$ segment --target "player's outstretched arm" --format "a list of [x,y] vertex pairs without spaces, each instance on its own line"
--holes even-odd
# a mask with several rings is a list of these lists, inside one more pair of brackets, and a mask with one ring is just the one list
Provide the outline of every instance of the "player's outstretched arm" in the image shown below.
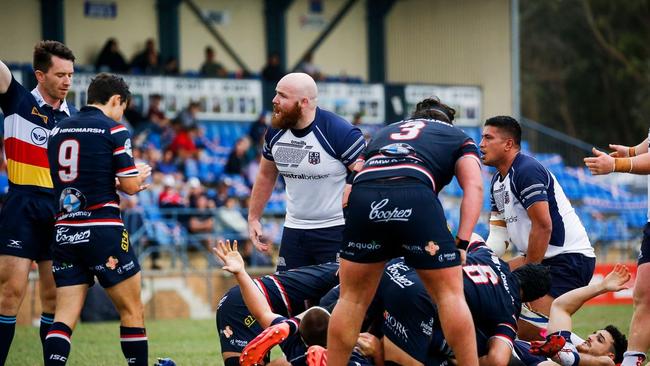
[[0,62],[0,94],[2,94],[6,93],[10,85],[12,78],[11,72],[6,64],[1,61]]
[[272,311],[264,296],[257,287],[250,276],[246,271],[244,261],[237,249],[237,243],[236,239],[231,247],[229,239],[225,242],[220,239],[216,247],[212,248],[213,252],[224,264],[222,269],[233,274],[237,280],[246,306],[262,327],[266,328],[279,316]]
[[601,282],[578,288],[568,292],[555,299],[552,304],[549,318],[548,333],[551,333],[562,330],[572,330],[572,325],[571,316],[587,301],[601,294],[608,292],[616,292],[627,288],[625,285],[629,280],[631,276],[628,268],[621,264],[617,264],[614,268]]
[[609,148],[614,151],[609,154],[609,155],[616,158],[631,157],[643,154],[648,152],[648,137],[638,144],[634,146],[630,147],[623,145],[609,144]]
[[257,249],[263,252],[267,252],[270,248],[268,244],[259,239],[263,236],[262,227],[260,221],[264,208],[266,204],[271,196],[276,181],[279,173],[277,168],[274,162],[267,159],[262,156],[260,162],[260,166],[258,174],[252,190],[249,206],[248,222],[250,239]]
[[[592,151],[595,156],[584,158],[584,162],[585,164],[593,175],[604,175],[616,172],[636,174],[650,174],[650,154],[647,153],[647,146],[646,148],[646,152],[632,157],[618,157],[619,153],[618,150],[616,153],[617,157],[614,157],[603,152],[595,148]],[[641,151],[642,147],[638,147]]]
[[483,186],[480,165],[474,158],[463,158],[457,161],[455,174],[458,180],[459,184],[463,191],[463,197],[461,201],[460,212],[460,221],[457,234],[460,239],[469,240],[480,215],[483,203]]
[[116,188],[125,193],[132,195],[137,193],[148,188],[149,184],[145,184],[146,179],[151,175],[152,168],[147,164],[139,163],[135,165],[139,172],[138,176],[126,177],[118,177],[118,184]]

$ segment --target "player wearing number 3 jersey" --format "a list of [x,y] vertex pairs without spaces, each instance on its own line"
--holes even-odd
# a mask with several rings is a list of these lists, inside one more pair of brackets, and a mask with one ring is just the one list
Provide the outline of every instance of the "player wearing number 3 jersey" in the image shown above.
[[136,167],[132,156],[130,136],[125,126],[119,123],[130,98],[130,93],[127,84],[119,77],[107,74],[99,74],[91,83],[88,89],[88,106],[81,109],[78,115],[59,124],[52,132],[48,149],[51,175],[59,205],[55,227],[54,244],[52,249],[54,278],[57,286],[57,310],[52,327],[47,335],[45,345],[45,365],[64,365],[70,350],[70,337],[80,313],[88,287],[94,284],[96,276],[116,306],[121,318],[120,334],[123,353],[129,365],[147,365],[147,340],[143,318],[143,308],[140,298],[140,267],[120,217],[119,197],[116,192],[115,177],[119,180],[119,189],[128,194],[134,194],[147,187],[143,183],[152,169],[145,165]]
[[[463,253],[480,214],[483,191],[477,145],[463,132],[452,124],[455,111],[434,97],[419,102],[411,119],[391,124],[378,131],[363,153],[365,161],[362,168],[355,177],[349,198],[344,237],[340,252],[341,262],[340,269],[341,295],[332,315],[328,336],[328,365],[345,365],[357,337],[363,316],[374,294],[386,260],[403,255],[407,264],[415,268],[429,294],[438,305],[443,329],[449,343],[457,352],[458,364],[470,366],[478,365],[477,351],[471,315],[463,296],[460,248]],[[461,219],[458,227],[456,244],[448,228],[443,209],[437,194],[456,175],[464,194],[461,204]]]

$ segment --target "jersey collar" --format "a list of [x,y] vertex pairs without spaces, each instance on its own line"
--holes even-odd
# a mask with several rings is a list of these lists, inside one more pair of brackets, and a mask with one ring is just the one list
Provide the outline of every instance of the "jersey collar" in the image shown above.
[[[39,106],[40,107],[42,107],[47,104],[42,95],[38,89],[38,86],[31,91],[31,92]],[[70,116],[70,111],[66,100],[64,99],[61,104],[58,110],[63,112],[67,115]]]

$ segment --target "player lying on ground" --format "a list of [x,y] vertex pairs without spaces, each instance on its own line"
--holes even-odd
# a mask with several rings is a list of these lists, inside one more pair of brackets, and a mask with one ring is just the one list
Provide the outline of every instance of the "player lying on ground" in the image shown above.
[[[253,280],[259,291],[263,292],[267,305],[277,314],[289,318],[301,313],[310,306],[318,303],[321,297],[338,284],[338,263],[327,263],[303,267],[288,271],[282,271],[275,274],[261,277]],[[219,335],[222,355],[226,366],[231,366],[239,365],[239,357],[244,347],[264,329],[247,308],[243,298],[240,286],[234,286],[226,292],[217,306],[216,319],[217,330]]]
[[549,321],[547,341],[530,343],[517,340],[515,347],[516,354],[526,366],[547,365],[578,366],[613,366],[621,362],[627,346],[627,341],[624,335],[614,326],[610,325],[591,334],[584,340],[572,332],[572,321],[571,316],[587,301],[603,293],[619,291],[628,288],[624,285],[630,280],[629,270],[623,265],[617,264],[614,268],[601,282],[582,287],[568,292],[554,300],[552,304]]
[[[472,314],[476,330],[477,347],[480,365],[507,365],[510,359],[513,341],[516,333],[517,321],[522,301],[532,301],[544,295],[550,286],[550,277],[548,269],[544,266],[536,264],[527,264],[510,273],[508,265],[499,259],[485,244],[482,238],[474,233],[472,243],[468,246],[466,262],[463,266],[463,283],[465,298]],[[445,365],[451,353],[442,333],[436,305],[432,303],[421,281],[413,269],[402,262],[391,263],[387,267],[379,291],[384,306],[383,319],[384,348],[386,364],[413,365]]]
[[[281,342],[281,348],[292,365],[305,365],[307,346],[317,345],[324,346],[327,338],[327,328],[329,320],[329,312],[319,307],[314,307],[294,317],[288,318],[272,311],[267,300],[254,281],[245,270],[243,259],[237,250],[236,240],[231,248],[230,241],[219,241],[218,247],[213,249],[214,253],[225,263],[223,269],[235,275],[240,287],[243,299],[251,313],[261,327],[268,330],[263,332],[245,348],[239,360],[241,365],[249,365],[262,364],[264,358],[273,346]],[[362,357],[358,356],[353,360],[360,364],[371,364]],[[360,342],[365,344],[365,339]]]

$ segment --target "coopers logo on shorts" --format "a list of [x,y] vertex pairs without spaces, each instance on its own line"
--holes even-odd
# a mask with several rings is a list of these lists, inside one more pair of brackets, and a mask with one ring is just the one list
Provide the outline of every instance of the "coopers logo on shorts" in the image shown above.
[[403,272],[407,272],[411,269],[406,264],[402,263],[394,263],[387,267],[386,271],[390,279],[401,288],[412,286],[414,283],[405,276]]
[[350,241],[347,245],[348,248],[354,248],[362,250],[376,250],[380,249],[381,245],[373,241],[370,243],[366,243],[354,242]]
[[383,208],[389,203],[389,199],[385,198],[378,202],[373,201],[370,205],[371,210],[369,214],[369,219],[375,221],[381,222],[396,221],[408,221],[408,220],[412,213],[412,208],[404,209],[400,209],[396,207],[391,210],[380,210]]
[[407,330],[404,325],[394,318],[388,311],[384,311],[384,322],[388,328],[390,328],[397,336],[401,338],[405,341],[408,341],[408,335]]
[[57,244],[62,245],[66,245],[77,244],[91,241],[90,240],[90,233],[91,235],[90,229],[83,231],[75,232],[68,234],[70,228],[66,227],[58,227],[57,230],[55,239]]

